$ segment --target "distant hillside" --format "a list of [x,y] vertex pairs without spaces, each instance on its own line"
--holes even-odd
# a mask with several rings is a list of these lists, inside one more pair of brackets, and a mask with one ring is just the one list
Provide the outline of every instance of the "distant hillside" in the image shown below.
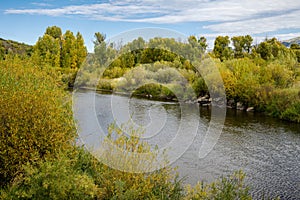
[[3,58],[5,54],[12,54],[27,55],[31,55],[31,54],[33,50],[33,46],[27,44],[21,43],[15,41],[9,40],[7,40],[0,38],[0,58]]
[[283,41],[282,44],[283,44],[287,47],[290,47],[291,44],[299,44],[300,46],[300,37],[295,37],[297,38],[293,38],[288,40]]

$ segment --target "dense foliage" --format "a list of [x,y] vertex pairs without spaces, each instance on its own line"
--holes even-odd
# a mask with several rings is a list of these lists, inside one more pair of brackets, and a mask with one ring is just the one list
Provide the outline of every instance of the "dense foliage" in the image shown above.
[[87,50],[84,44],[83,36],[78,32],[75,37],[72,32],[68,30],[63,34],[60,28],[56,26],[52,26],[47,28],[45,34],[39,38],[37,42],[34,46],[33,61],[41,67],[50,67],[55,68],[63,74],[63,81],[71,87],[74,81],[77,72],[80,67],[85,59],[87,55]]
[[[174,169],[166,166],[160,170],[150,173],[128,173],[116,170],[104,165],[80,147],[75,146],[75,131],[71,114],[69,98],[63,90],[58,87],[59,83],[57,73],[50,69],[35,67],[29,59],[20,59],[16,57],[1,61],[0,73],[1,77],[1,92],[0,99],[1,103],[0,132],[0,145],[1,149],[0,160],[1,185],[0,194],[0,199],[182,199],[186,195],[182,183],[177,177]],[[129,138],[117,127],[112,125],[109,129],[110,135],[117,134],[118,138],[114,141],[116,145],[123,147],[131,151],[146,152],[150,150],[147,144],[139,142],[138,138],[134,136],[139,133],[132,129],[133,135]],[[220,192],[215,191],[211,191],[212,195]],[[244,190],[243,186],[237,190]]]
[[213,89],[208,87],[207,81],[213,83],[217,76],[211,70],[215,65],[220,72],[224,83],[228,102],[232,102],[228,106],[245,110],[249,107],[253,107],[256,111],[263,112],[279,118],[291,121],[300,122],[299,101],[300,66],[299,61],[300,45],[294,44],[287,48],[275,38],[268,39],[256,45],[252,45],[253,40],[250,35],[230,37],[226,36],[220,36],[216,38],[213,51],[207,54],[205,52],[207,46],[205,38],[201,37],[190,36],[187,41],[179,41],[167,38],[153,38],[148,41],[140,38],[124,45],[105,42],[104,34],[96,33],[95,54],[89,57],[84,71],[77,80],[77,87],[96,87],[100,89],[131,93],[136,95],[161,99],[180,100],[194,100],[198,97],[208,95]]
[[[76,144],[76,133],[70,105],[70,96],[62,86],[66,83],[72,86],[77,71],[83,62],[87,69],[77,82],[78,86],[85,87],[95,86],[111,90],[130,91],[140,95],[152,94],[161,98],[175,98],[188,99],[209,94],[203,76],[207,75],[206,80],[214,81],[215,74],[209,70],[212,63],[218,68],[224,81],[227,98],[233,102],[255,107],[259,111],[265,111],[273,116],[288,120],[300,122],[299,46],[295,45],[288,49],[275,39],[271,39],[251,47],[252,38],[248,36],[240,36],[231,38],[234,48],[229,47],[230,41],[229,37],[217,37],[215,48],[211,54],[213,61],[204,55],[207,46],[205,37],[196,38],[192,36],[184,43],[173,39],[155,38],[145,41],[141,37],[123,46],[106,43],[104,34],[96,33],[95,54],[90,56],[84,61],[87,54],[81,34],[74,35],[69,30],[63,35],[60,27],[48,27],[43,37],[40,38],[34,47],[32,56],[27,50],[19,55],[18,51],[4,52],[0,62],[0,199],[251,199],[248,188],[243,183],[244,173],[238,172],[229,177],[225,177],[210,184],[198,183],[195,187],[189,186],[184,187],[175,170],[167,165],[159,170],[149,173],[129,173],[110,168],[102,163]],[[149,152],[150,148],[148,144],[138,140],[139,131],[131,129],[128,137],[121,129],[113,124],[108,130],[109,134],[106,139],[130,152]],[[115,161],[120,161],[109,154],[105,156]],[[128,163],[131,168],[137,167],[132,163]],[[199,63],[195,62],[195,56],[199,58]]]
[[56,79],[46,73],[37,67],[31,65],[29,60],[16,58],[8,58],[4,61],[0,61],[0,86],[1,90],[0,97],[0,147],[1,151],[0,156],[0,185],[9,181],[15,176],[22,171],[22,165],[28,163],[34,163],[38,160],[48,157],[54,157],[60,151],[69,148],[75,136],[75,130],[70,109],[70,105],[65,93],[58,88]]
[[[84,53],[78,58],[79,54],[68,50],[66,54],[62,53],[75,44],[71,32],[67,31],[64,37],[64,41],[60,41],[62,31],[57,27],[50,27],[35,46],[34,55],[29,57],[11,54],[5,55],[5,59],[0,61],[0,86],[1,90],[0,97],[0,177],[0,199],[182,199],[191,192],[185,191],[173,168],[166,166],[159,170],[151,173],[131,173],[119,171],[111,168],[101,163],[81,147],[76,146],[75,142],[76,134],[70,106],[70,97],[64,89],[61,68],[79,68],[74,63],[82,62],[84,58]],[[114,138],[115,145],[122,147],[132,152],[150,152],[149,144],[138,140],[139,131],[131,129],[132,135],[128,138],[118,126],[112,125],[109,129],[108,141]],[[237,185],[239,190],[247,192],[244,188]],[[210,192],[217,195],[218,190]],[[76,38],[81,38],[78,33]],[[84,45],[82,40],[79,45]],[[113,159],[113,154],[108,156]]]

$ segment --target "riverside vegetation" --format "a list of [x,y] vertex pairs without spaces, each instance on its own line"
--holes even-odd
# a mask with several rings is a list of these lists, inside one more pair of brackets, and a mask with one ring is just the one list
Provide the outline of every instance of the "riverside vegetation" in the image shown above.
[[[73,86],[76,73],[87,55],[83,40],[80,32],[75,36],[69,30],[63,35],[59,27],[49,27],[30,52],[23,54],[4,50],[0,62],[0,150],[0,199],[251,199],[248,187],[243,184],[244,174],[238,171],[229,177],[224,177],[210,184],[199,183],[195,186],[185,186],[176,174],[176,169],[166,166],[160,170],[150,173],[128,173],[112,169],[97,160],[75,142],[77,136],[71,110],[71,98],[65,88]],[[86,64],[90,69],[78,82],[79,86],[86,87],[96,86],[100,88],[110,89],[129,90],[126,86],[134,86],[129,80],[137,82],[139,77],[145,80],[158,79],[155,84],[147,84],[135,92],[141,94],[151,94],[161,97],[174,98],[174,93],[166,87],[160,87],[158,83],[164,82],[167,86],[174,87],[181,80],[170,66],[180,71],[191,85],[179,93],[185,99],[194,97],[188,93],[195,90],[198,96],[208,94],[208,89],[203,79],[188,59],[198,53],[202,55],[206,45],[205,38],[190,37],[188,43],[181,43],[172,39],[156,38],[146,42],[141,38],[119,48],[105,42],[102,34],[96,32],[95,53],[88,56]],[[281,118],[299,122],[300,104],[297,87],[299,74],[299,49],[297,45],[291,49],[284,47],[275,39],[268,40],[250,49],[249,41],[238,51],[229,47],[228,37],[216,39],[215,49],[211,54],[224,79],[227,97],[239,101]],[[128,139],[119,128],[112,125],[109,129],[111,134],[116,134],[115,144],[129,149],[133,152],[149,152],[148,146],[136,139],[137,130],[132,130],[133,135]],[[178,56],[171,49],[167,50],[168,45],[174,45],[173,48],[185,48],[187,54]],[[204,55],[199,66],[209,66],[210,60]],[[141,65],[140,70],[133,73],[125,73],[137,65]],[[99,82],[95,82],[95,77],[100,74],[102,78]],[[117,58],[117,51],[126,51]],[[107,62],[111,63],[108,68],[104,69]],[[165,46],[157,50],[158,44]],[[240,37],[245,41],[250,37]]]
[[[129,93],[141,96],[167,100],[178,99],[186,101],[190,100],[194,101],[198,97],[209,96],[209,92],[218,93],[218,85],[214,83],[218,81],[216,73],[213,69],[214,65],[218,70],[224,82],[228,106],[245,110],[251,106],[256,112],[263,112],[271,116],[289,121],[300,122],[300,51],[300,45],[292,44],[290,48],[286,47],[275,38],[267,39],[259,44],[253,45],[251,36],[239,36],[230,38],[226,36],[220,36],[216,38],[213,51],[205,54],[207,46],[205,37],[197,38],[191,35],[186,42],[181,42],[167,38],[155,38],[145,41],[142,37],[124,45],[104,42],[104,34],[96,33],[94,53],[88,57],[84,70],[77,80],[77,87],[89,87],[113,91]],[[229,46],[232,40],[233,48]],[[207,85],[206,81],[214,84]]]
[[[175,169],[168,166],[151,173],[127,173],[113,169],[101,163],[82,148],[75,144],[76,131],[72,117],[70,95],[60,86],[63,84],[58,72],[51,68],[34,65],[31,58],[20,58],[16,56],[6,56],[5,60],[0,61],[1,90],[0,101],[0,149],[0,199],[136,199],[208,199],[215,198],[219,199],[237,197],[245,199],[250,199],[247,187],[243,185],[244,174],[238,172],[231,177],[223,178],[215,183],[193,187],[183,185],[182,181],[177,178]],[[134,135],[139,134],[132,130],[133,136],[128,138],[116,127],[110,126],[110,134],[119,134],[119,138],[115,140],[115,144],[123,147],[133,152],[148,152],[149,150],[146,143],[140,143]]]

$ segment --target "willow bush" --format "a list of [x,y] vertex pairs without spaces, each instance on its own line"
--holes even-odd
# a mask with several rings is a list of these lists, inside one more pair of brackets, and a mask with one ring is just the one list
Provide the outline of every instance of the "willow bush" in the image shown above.
[[[159,170],[149,173],[131,173],[113,169],[100,162],[83,148],[78,147],[72,151],[66,151],[58,155],[56,159],[51,159],[47,158],[43,161],[37,161],[34,165],[30,164],[23,165],[24,173],[17,176],[9,186],[0,191],[0,199],[132,199],[181,199],[183,196],[183,190],[182,183],[178,179],[173,168],[167,166]],[[147,152],[150,150],[147,144],[139,140],[136,136],[132,135],[128,138],[120,128],[113,125],[108,128],[111,135],[117,133],[118,137],[112,141],[116,146],[123,147],[131,152]],[[140,133],[137,130],[129,129],[133,134]],[[134,164],[130,162],[126,164]],[[106,139],[111,139],[110,136]]]
[[234,172],[231,176],[227,177],[223,177],[216,181],[209,184],[204,184],[203,182],[199,182],[193,187],[192,188],[189,184],[185,187],[185,191],[186,193],[184,199],[187,200],[208,200],[212,199],[221,200],[229,200],[236,199],[251,200],[252,198],[249,192],[249,187],[245,186],[243,182],[244,182],[245,174],[240,171],[236,171],[238,172]]
[[94,199],[100,196],[101,192],[90,176],[85,173],[82,173],[80,169],[77,165],[79,156],[71,158],[64,153],[62,153],[55,159],[46,158],[45,161],[39,160],[34,165],[30,164],[23,165],[24,172],[23,174],[19,174],[9,186],[1,190],[0,191],[0,199],[8,199],[37,200],[41,199],[45,200],[49,199],[54,200],[77,199],[83,200]]
[[15,57],[0,61],[0,133],[0,181],[1,185],[6,183],[11,180],[18,174],[22,172],[22,165],[28,163],[34,163],[39,160],[49,157],[54,158],[57,153],[71,147],[76,132],[73,123],[69,100],[65,93],[58,86],[58,79],[50,69],[41,69],[33,65],[29,59],[21,59]]

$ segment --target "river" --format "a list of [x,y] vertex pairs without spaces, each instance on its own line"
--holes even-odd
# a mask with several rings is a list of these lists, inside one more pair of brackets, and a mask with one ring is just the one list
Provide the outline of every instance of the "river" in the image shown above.
[[[271,118],[258,113],[250,113],[228,109],[226,113],[226,117],[223,130],[215,146],[206,157],[200,159],[198,155],[200,147],[203,141],[203,137],[210,123],[211,117],[211,109],[206,107],[200,107],[197,111],[198,116],[194,116],[195,110],[195,105],[181,105],[176,102],[165,102],[133,98],[122,96],[106,94],[96,94],[92,92],[77,92],[75,96],[77,113],[75,117],[79,124],[79,130],[91,134],[96,132],[100,126],[104,132],[110,123],[114,122],[118,118],[122,118],[120,121],[128,120],[124,113],[119,111],[127,107],[131,117],[135,123],[150,128],[146,133],[145,139],[151,144],[160,147],[169,142],[174,138],[182,120],[191,121],[196,119],[199,123],[196,134],[191,144],[179,159],[173,162],[171,166],[177,166],[181,177],[184,177],[185,182],[194,185],[198,180],[210,182],[219,177],[229,175],[238,170],[243,170],[246,174],[246,182],[251,188],[251,193],[254,199],[260,199],[264,196],[270,198],[279,196],[283,199],[300,199],[300,124],[286,122]],[[96,144],[97,139],[91,137],[85,141]],[[191,114],[182,114],[182,109]],[[155,133],[151,136],[151,130]],[[95,109],[94,113],[89,112]],[[93,107],[92,102],[96,102]],[[97,122],[93,119],[96,118]]]

